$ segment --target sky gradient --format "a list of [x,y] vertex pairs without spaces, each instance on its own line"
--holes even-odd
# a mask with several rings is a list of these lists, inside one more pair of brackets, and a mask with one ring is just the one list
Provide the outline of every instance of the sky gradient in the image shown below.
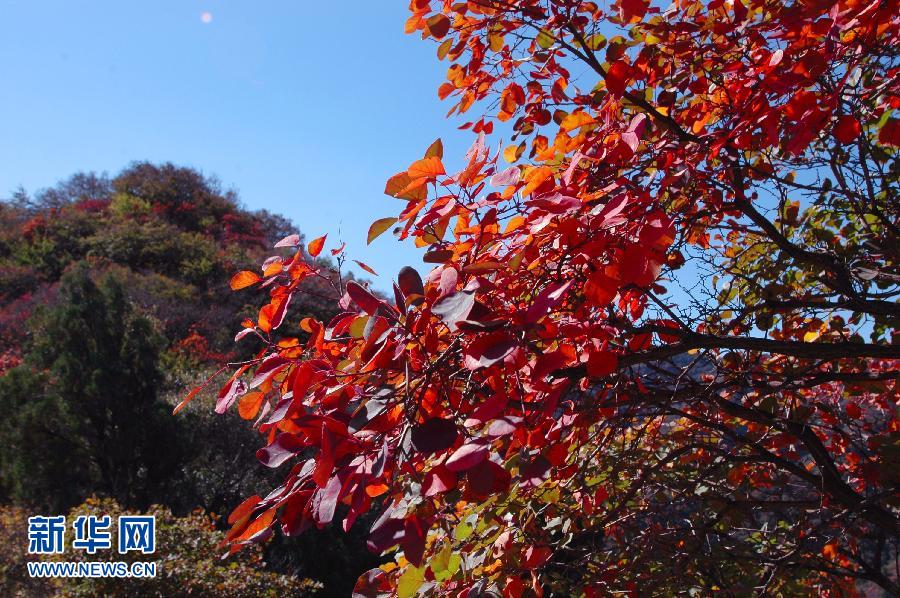
[[372,220],[397,214],[402,204],[382,194],[385,180],[419,157],[436,136],[443,137],[449,170],[458,165],[473,135],[457,129],[461,119],[444,119],[449,106],[435,95],[449,65],[437,61],[435,44],[403,33],[407,2],[356,0],[342,4],[340,12],[331,3],[173,0],[149,2],[94,1],[0,0],[0,196],[7,197],[20,185],[32,193],[80,171],[116,173],[133,161],[173,162],[218,177],[225,188],[235,189],[248,209],[265,208],[291,218],[309,239],[329,232],[329,248],[340,238],[347,242],[348,256],[368,263],[381,274],[374,285],[385,290],[402,264],[422,265],[417,249],[386,234],[367,248],[365,234]]

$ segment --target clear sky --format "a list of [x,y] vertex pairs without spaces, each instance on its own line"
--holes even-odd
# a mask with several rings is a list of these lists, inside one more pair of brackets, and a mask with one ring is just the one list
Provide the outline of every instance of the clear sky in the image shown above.
[[32,193],[80,171],[116,173],[133,160],[169,161],[218,176],[224,187],[236,189],[247,208],[264,208],[290,217],[309,240],[324,233],[347,240],[349,256],[367,262],[381,274],[375,285],[385,290],[402,264],[422,265],[416,249],[386,234],[367,248],[365,235],[372,220],[397,214],[403,203],[382,194],[385,180],[419,157],[437,135],[444,139],[449,169],[459,164],[473,134],[456,129],[462,121],[444,119],[449,106],[435,95],[449,65],[436,60],[436,44],[402,32],[407,13],[405,0],[354,0],[338,3],[303,0],[104,0],[0,0],[0,196],[8,196],[19,184]]

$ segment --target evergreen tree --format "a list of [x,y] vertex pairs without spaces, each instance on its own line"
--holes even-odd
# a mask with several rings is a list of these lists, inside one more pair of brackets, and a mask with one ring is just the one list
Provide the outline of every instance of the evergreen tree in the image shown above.
[[58,303],[38,313],[30,324],[34,340],[22,364],[0,379],[0,406],[7,415],[0,429],[3,439],[0,455],[2,482],[12,499],[59,510],[75,505],[91,493],[105,494],[128,506],[143,508],[163,497],[169,479],[180,458],[175,425],[165,404],[158,400],[158,389],[163,377],[157,364],[162,343],[150,320],[134,311],[121,284],[109,275],[96,284],[86,266],[80,264],[62,278]]

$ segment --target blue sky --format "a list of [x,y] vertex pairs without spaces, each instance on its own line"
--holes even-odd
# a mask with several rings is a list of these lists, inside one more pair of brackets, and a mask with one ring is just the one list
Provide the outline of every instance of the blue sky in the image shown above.
[[415,247],[385,235],[367,248],[364,241],[369,224],[377,218],[396,215],[403,203],[382,194],[385,179],[417,159],[437,135],[443,137],[449,169],[459,162],[473,135],[456,129],[462,121],[444,119],[449,106],[435,95],[449,65],[437,61],[434,43],[403,33],[407,2],[402,0],[352,1],[337,5],[327,2],[215,0],[95,1],[0,0],[0,196],[7,196],[20,184],[30,192],[51,185],[77,171],[117,172],[133,160],[169,161],[217,176],[226,188],[236,188],[247,208],[265,208],[289,216],[309,239],[329,232],[329,240],[346,239],[350,256],[372,265],[381,275],[375,286],[385,289],[401,265],[422,265]]

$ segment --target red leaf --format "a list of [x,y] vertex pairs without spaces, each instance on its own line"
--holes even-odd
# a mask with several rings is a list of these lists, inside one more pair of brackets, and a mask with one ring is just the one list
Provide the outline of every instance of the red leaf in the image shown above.
[[538,547],[532,546],[525,550],[525,557],[522,563],[522,566],[527,569],[535,569],[547,562],[552,554],[552,551],[547,547]]
[[394,217],[385,217],[372,222],[368,231],[367,238],[367,244],[370,244],[392,226],[398,222],[398,219]]
[[551,466],[550,461],[542,455],[537,455],[525,466],[522,469],[520,473],[521,481],[521,485],[528,487],[536,487],[540,485],[547,476]]
[[861,127],[859,121],[851,115],[843,115],[838,120],[834,126],[832,132],[836,139],[840,142],[846,144],[853,142],[858,137],[861,132]]
[[311,508],[314,520],[320,525],[324,525],[330,523],[333,518],[342,487],[342,484],[337,475],[330,478],[325,486],[319,489],[314,493]]
[[410,188],[412,180],[406,172],[402,172],[395,175],[387,181],[384,192],[387,195],[401,199],[413,201],[421,201],[427,197],[427,190],[422,186]]
[[566,292],[572,284],[571,280],[564,283],[557,283],[551,284],[544,288],[535,298],[526,315],[526,323],[535,323],[549,313],[564,297]]
[[391,591],[391,581],[387,574],[381,568],[375,568],[366,572],[359,577],[353,589],[352,598],[379,598],[390,595]]
[[497,437],[509,435],[515,432],[521,422],[521,418],[516,416],[506,416],[492,421],[487,430],[487,435],[493,437]]
[[879,132],[878,140],[883,145],[895,147],[900,147],[900,119],[896,118],[890,118],[883,126]]
[[466,426],[469,426],[488,421],[494,418],[502,413],[508,403],[508,397],[504,394],[499,393],[492,396],[478,407],[465,423]]
[[367,543],[369,549],[374,552],[379,553],[383,552],[388,548],[400,542],[403,538],[405,532],[403,520],[391,517],[392,510],[388,509],[382,515],[373,525]]
[[247,385],[240,379],[233,379],[223,386],[218,396],[215,409],[216,413],[222,414],[231,406],[238,397],[243,395],[247,390]]
[[315,461],[316,465],[312,475],[312,478],[319,488],[325,487],[334,469],[334,445],[332,435],[323,422],[322,429],[322,437],[320,449]]
[[367,313],[371,315],[375,313],[382,304],[380,300],[366,288],[353,281],[347,282],[346,290],[350,298],[355,303]]
[[458,292],[444,296],[432,305],[432,313],[437,316],[452,330],[456,330],[456,325],[459,321],[467,319],[474,306],[475,302],[474,292],[463,290]]
[[483,442],[474,441],[463,445],[454,452],[446,462],[445,466],[452,471],[463,471],[479,463],[487,458],[488,452],[488,445]]
[[302,401],[314,380],[315,371],[309,363],[303,362],[294,370],[292,388],[292,399],[298,403]]
[[429,497],[448,491],[456,487],[457,481],[457,476],[455,472],[444,466],[438,466],[427,473],[422,489],[424,496]]
[[435,263],[439,264],[447,262],[453,258],[455,254],[452,250],[433,250],[425,253],[422,260],[427,263]]
[[605,77],[607,88],[614,97],[619,98],[624,94],[630,76],[631,68],[628,64],[621,60],[617,60],[611,64]]
[[454,422],[449,420],[438,418],[431,418],[419,425],[412,427],[411,438],[413,447],[420,453],[429,454],[445,450],[451,447],[455,442],[458,436],[457,428]]
[[443,38],[449,31],[451,23],[448,17],[442,14],[437,14],[426,20],[429,31],[434,38],[439,39]]
[[294,434],[280,433],[272,443],[265,447],[257,450],[256,455],[257,459],[264,465],[271,468],[275,468],[279,466],[302,450],[305,446],[303,442]]
[[412,295],[424,295],[425,291],[421,277],[415,269],[409,266],[405,266],[400,271],[398,275],[398,287],[406,298]]
[[358,266],[367,272],[375,276],[377,276],[377,272],[372,268],[366,264],[358,260],[353,260]]
[[490,184],[495,187],[502,187],[517,184],[521,177],[521,170],[515,166],[511,166],[503,171],[493,175],[490,180]]
[[412,565],[417,567],[421,565],[423,555],[425,546],[425,537],[427,532],[427,528],[419,518],[413,515],[406,518],[404,525],[404,536],[401,544],[405,557]]
[[615,353],[608,351],[600,351],[590,354],[587,364],[587,371],[590,377],[602,377],[610,374],[616,371],[618,364],[618,359]]
[[173,410],[173,415],[175,415],[185,408],[196,396],[206,385],[202,385],[192,389],[186,396]]
[[258,325],[264,332],[268,332],[279,327],[283,321],[289,304],[291,299],[291,295],[285,295],[285,296],[273,298],[272,302],[264,306],[260,311],[258,318]]
[[621,16],[625,23],[630,23],[640,21],[644,16],[646,14],[649,2],[645,2],[645,0],[620,0]]
[[608,306],[615,296],[618,288],[618,282],[601,272],[594,272],[584,285],[583,290],[586,297],[592,304],[598,307],[604,307]]
[[464,363],[465,367],[470,370],[476,370],[483,367],[488,367],[502,361],[509,360],[513,357],[518,347],[516,339],[508,333],[491,333],[480,337],[466,347],[464,354],[465,358]]
[[262,537],[272,524],[276,511],[274,507],[264,512],[259,516],[236,537],[230,539],[233,543],[251,541]]
[[630,147],[633,152],[637,151],[641,137],[646,126],[646,116],[644,113],[640,113],[633,118],[626,131],[622,136],[623,141]]
[[511,478],[510,474],[500,465],[489,460],[485,460],[468,469],[466,476],[469,488],[475,496],[486,497],[492,494],[507,491]]
[[442,269],[439,285],[440,297],[448,295],[456,291],[458,279],[458,273],[455,268],[450,267],[446,267]]

